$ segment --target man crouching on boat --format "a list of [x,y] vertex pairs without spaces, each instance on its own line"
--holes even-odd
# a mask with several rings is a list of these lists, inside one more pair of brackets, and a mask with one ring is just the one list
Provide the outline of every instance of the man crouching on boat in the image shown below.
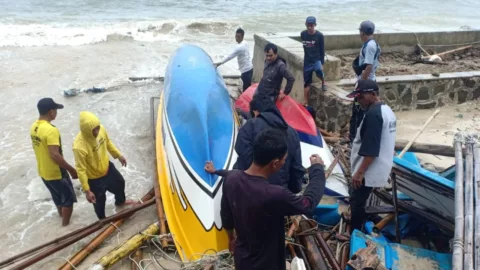
[[119,206],[135,203],[126,199],[124,190],[125,188],[125,180],[115,167],[113,163],[109,161],[108,152],[114,158],[119,160],[124,168],[127,164],[127,161],[109,138],[105,128],[101,125],[99,120],[93,113],[87,112],[80,112],[80,131],[75,138],[73,146],[76,170],[83,189],[89,202],[93,203],[95,212],[99,219],[106,218],[105,213],[106,191],[112,192],[115,196],[115,205]]
[[347,96],[351,98],[356,98],[365,114],[356,134],[356,136],[352,144],[351,156],[350,161],[353,174],[352,182],[349,188],[351,211],[351,223],[352,231],[355,229],[361,230],[366,217],[365,208],[367,200],[373,188],[386,186],[392,167],[396,133],[396,117],[390,107],[380,101],[378,84],[372,80],[359,80],[355,86],[355,90]]
[[267,179],[280,170],[286,161],[288,148],[285,134],[281,131],[273,129],[267,129],[258,135],[253,144],[253,162],[246,171],[234,170],[229,173],[223,185],[223,195],[221,201],[221,215],[222,223],[228,234],[230,251],[234,253],[235,269],[240,270],[264,270],[269,269],[282,270],[286,269],[285,258],[285,239],[284,216],[305,214],[310,215],[322,197],[325,187],[325,177],[322,159],[317,155],[310,156],[311,166],[309,170],[310,181],[302,196],[297,196],[281,186],[269,184]]

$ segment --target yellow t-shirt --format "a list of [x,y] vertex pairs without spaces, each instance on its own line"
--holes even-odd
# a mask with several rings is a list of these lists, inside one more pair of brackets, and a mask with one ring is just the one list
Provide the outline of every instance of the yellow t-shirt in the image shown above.
[[45,120],[38,120],[32,125],[30,133],[33,147],[37,161],[37,166],[39,175],[46,181],[51,180],[57,180],[62,179],[62,169],[54,161],[50,156],[48,149],[48,146],[60,146],[60,154],[62,154],[62,151],[60,134],[57,128],[49,122]]

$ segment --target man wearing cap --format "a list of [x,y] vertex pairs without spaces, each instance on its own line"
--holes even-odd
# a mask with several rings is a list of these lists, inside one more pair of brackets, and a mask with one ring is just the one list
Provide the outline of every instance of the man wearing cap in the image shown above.
[[352,145],[351,156],[350,162],[353,174],[352,182],[349,188],[351,211],[351,223],[352,231],[355,229],[361,229],[366,217],[365,208],[366,202],[373,188],[378,187],[383,187],[387,184],[390,173],[392,167],[396,133],[396,119],[395,115],[389,106],[381,102],[379,97],[378,86],[375,81],[369,79],[367,80],[360,79],[355,86],[355,90],[347,96],[351,98],[356,98],[361,107],[365,112],[365,116],[361,122]]
[[[376,81],[375,73],[379,65],[379,58],[381,51],[380,47],[374,39],[373,35],[375,30],[375,26],[373,22],[369,21],[363,21],[360,25],[359,29],[360,37],[363,43],[359,56],[353,61],[353,68],[358,78],[364,80],[369,79]],[[356,132],[359,125],[362,120],[364,114],[358,103],[354,99],[354,103],[352,107],[352,116],[350,120],[350,135],[349,137],[351,143],[355,137]]]
[[243,91],[244,91],[251,86],[252,79],[253,73],[253,66],[248,44],[244,39],[245,32],[242,28],[238,28],[236,31],[235,39],[238,44],[235,48],[232,53],[221,62],[214,65],[217,67],[237,57],[239,69],[241,73],[241,78],[243,85]]
[[130,200],[126,200],[125,191],[125,180],[115,166],[109,159],[108,152],[114,158],[119,160],[122,166],[127,166],[127,161],[123,156],[110,139],[105,128],[100,124],[100,120],[91,112],[84,111],[80,113],[80,131],[75,138],[73,148],[75,159],[75,164],[82,187],[88,201],[93,204],[96,215],[100,219],[105,219],[105,214],[106,192],[109,191],[115,195],[115,205],[119,206],[135,203]]
[[316,18],[312,16],[308,16],[305,23],[307,30],[302,31],[300,35],[303,44],[304,54],[304,104],[306,105],[308,101],[310,86],[312,82],[313,72],[315,72],[316,76],[321,79],[322,83],[322,90],[326,91],[326,87],[324,79],[323,68],[325,55],[324,44],[324,38],[323,34],[315,29],[316,23]]
[[73,210],[73,205],[77,200],[69,174],[73,179],[77,179],[77,175],[76,171],[70,164],[65,161],[63,155],[61,139],[59,131],[51,122],[56,119],[58,109],[64,109],[63,105],[55,103],[52,98],[42,98],[37,105],[38,111],[40,115],[38,120],[31,126],[30,135],[37,162],[37,167],[39,175],[51,194],[53,201],[57,208],[58,213],[62,219],[62,226],[68,226]]

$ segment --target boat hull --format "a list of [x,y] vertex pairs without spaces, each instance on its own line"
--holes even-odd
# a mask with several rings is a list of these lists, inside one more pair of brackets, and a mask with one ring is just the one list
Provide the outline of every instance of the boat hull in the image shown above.
[[395,174],[398,190],[409,197],[421,206],[451,221],[454,221],[454,182],[434,173],[424,169],[419,165],[413,164],[406,160],[394,157],[394,161],[392,171]]
[[[313,118],[305,107],[294,100],[293,98],[287,96],[281,101],[277,101],[276,105],[287,123],[297,132],[299,136],[302,155],[302,165],[306,168],[310,167],[310,162],[309,157],[313,154],[319,154],[324,162],[326,168],[329,168],[334,160],[334,157],[320,133]],[[340,165],[336,163],[331,174],[328,178],[326,184],[326,194],[332,196],[349,197],[347,183]],[[258,84],[253,84],[239,97],[235,103],[235,107],[244,111],[249,111],[249,104],[253,96]]]
[[184,45],[177,50],[170,60],[165,77],[165,89],[161,95],[158,110],[156,132],[156,147],[158,178],[164,208],[169,228],[182,261],[192,261],[200,258],[205,254],[215,253],[228,248],[228,239],[220,218],[220,202],[222,191],[223,178],[206,173],[203,168],[206,160],[212,160],[218,169],[232,169],[237,157],[234,148],[235,139],[239,124],[223,80],[216,71],[210,58],[201,48],[191,45]]

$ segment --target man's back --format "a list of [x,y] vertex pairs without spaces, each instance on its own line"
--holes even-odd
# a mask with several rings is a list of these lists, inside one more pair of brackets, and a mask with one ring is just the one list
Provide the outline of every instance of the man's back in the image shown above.
[[46,120],[37,120],[32,126],[30,132],[32,143],[32,145],[36,155],[38,172],[41,177],[46,180],[57,180],[62,179],[62,176],[66,173],[59,166],[50,156],[48,146],[59,146],[60,155],[62,152],[60,134],[57,128]]
[[250,175],[243,171],[236,170],[229,173],[224,183],[221,210],[221,214],[224,227],[229,228],[234,227],[237,235],[235,250],[235,264],[237,270],[247,269],[252,270],[280,270],[285,269],[285,260],[284,215],[309,214],[319,201],[323,192],[325,184],[323,167],[318,165],[311,168],[312,181],[306,191],[304,196],[297,196],[282,187],[269,184],[265,178]]
[[381,53],[381,49],[377,42],[373,39],[370,39],[364,43],[360,51],[359,61],[359,65],[372,65],[372,70],[368,78],[375,81],[376,79],[376,71],[379,66],[379,57]]
[[235,168],[241,170],[245,170],[251,165],[252,161],[253,141],[258,134],[264,130],[271,128],[275,128],[285,132],[288,146],[288,155],[285,163],[281,170],[274,174],[269,178],[269,182],[287,188],[294,193],[300,192],[301,188],[301,182],[305,174],[305,170],[302,165],[300,143],[297,132],[286,123],[277,108],[261,113],[258,117],[248,120],[246,124],[242,127],[237,138],[235,149],[239,155],[237,163]]

